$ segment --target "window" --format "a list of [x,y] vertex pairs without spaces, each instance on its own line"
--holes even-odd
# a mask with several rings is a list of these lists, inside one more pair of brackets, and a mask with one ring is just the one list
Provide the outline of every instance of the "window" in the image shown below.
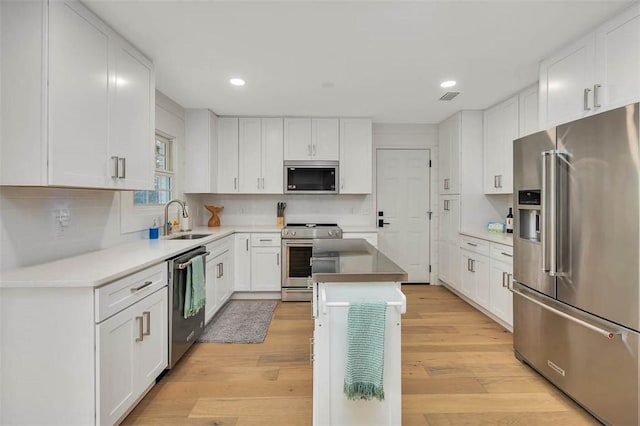
[[155,164],[154,191],[135,191],[133,200],[135,206],[156,205],[163,205],[172,199],[173,184],[174,180],[173,169],[173,140],[160,135],[156,134],[155,143]]

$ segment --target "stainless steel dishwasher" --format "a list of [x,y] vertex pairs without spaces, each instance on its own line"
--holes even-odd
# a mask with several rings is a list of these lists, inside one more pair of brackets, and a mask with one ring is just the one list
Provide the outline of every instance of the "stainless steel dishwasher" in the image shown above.
[[190,266],[192,259],[199,256],[203,257],[203,267],[206,280],[206,256],[209,254],[204,245],[168,260],[169,276],[169,297],[168,304],[169,308],[168,317],[168,341],[169,345],[168,352],[168,369],[173,368],[177,362],[198,338],[201,334],[205,324],[205,308],[200,309],[195,315],[188,318],[184,318],[184,304],[187,279],[187,270]]

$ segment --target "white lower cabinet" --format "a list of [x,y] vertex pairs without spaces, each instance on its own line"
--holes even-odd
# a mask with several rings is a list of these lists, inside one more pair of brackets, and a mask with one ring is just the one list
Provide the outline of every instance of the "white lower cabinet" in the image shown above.
[[96,340],[97,413],[98,423],[102,425],[115,424],[153,383],[167,365],[168,348],[167,305],[167,288],[165,287],[97,325]]
[[281,239],[279,233],[236,233],[235,238],[235,281],[234,290],[240,292],[281,292],[281,255]]
[[490,273],[490,301],[489,310],[495,315],[509,325],[513,325],[513,305],[512,294],[508,288],[512,278],[513,270],[512,255],[513,249],[509,246],[492,243],[491,248]]
[[[456,253],[450,252],[445,262],[452,262],[452,265],[446,265],[451,275],[441,279],[445,284],[488,316],[510,329],[512,328],[513,320],[512,295],[508,287],[511,282],[513,268],[512,264],[513,248],[514,247],[471,237],[461,234]],[[448,247],[442,247],[442,251]],[[441,265],[444,260],[440,259]]]
[[224,304],[230,297],[233,292],[234,260],[234,236],[229,236],[207,245],[208,254],[206,264],[206,279],[205,323],[208,323],[215,314]]

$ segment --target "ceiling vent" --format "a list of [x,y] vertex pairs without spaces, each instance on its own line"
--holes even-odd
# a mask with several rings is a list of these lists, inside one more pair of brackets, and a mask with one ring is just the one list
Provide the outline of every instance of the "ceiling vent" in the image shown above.
[[460,92],[446,92],[444,95],[439,98],[439,100],[444,101],[450,101],[460,94]]

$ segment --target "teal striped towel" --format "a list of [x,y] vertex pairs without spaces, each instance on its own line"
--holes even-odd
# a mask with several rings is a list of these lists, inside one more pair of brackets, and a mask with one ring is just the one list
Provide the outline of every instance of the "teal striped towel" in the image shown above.
[[382,401],[384,397],[383,381],[384,359],[385,322],[387,303],[381,301],[374,301],[370,302],[351,303],[349,307],[347,331],[348,338],[347,355],[344,383],[344,393],[349,400],[356,400],[360,399],[369,400],[376,399]]
[[203,308],[205,304],[205,283],[204,264],[202,256],[197,256],[191,259],[191,264],[187,266],[187,275],[185,287],[184,314],[184,318],[188,318],[196,314],[199,310]]

